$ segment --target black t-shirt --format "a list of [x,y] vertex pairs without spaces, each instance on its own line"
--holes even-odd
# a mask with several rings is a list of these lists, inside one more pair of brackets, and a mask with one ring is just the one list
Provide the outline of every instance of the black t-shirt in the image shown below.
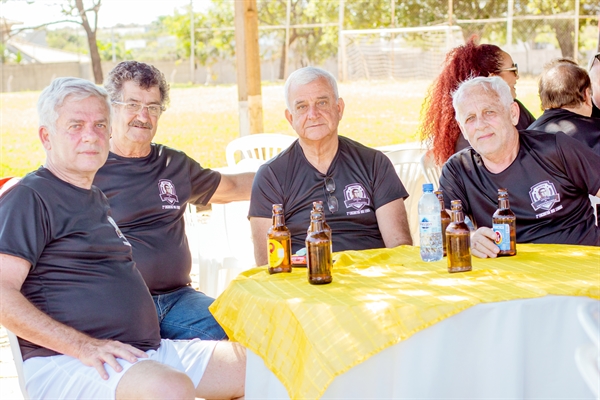
[[[313,201],[323,201],[326,220],[332,229],[333,251],[370,249],[385,247],[378,225],[375,211],[380,207],[399,198],[407,198],[408,194],[399,179],[390,160],[381,152],[367,147],[350,139],[340,136],[338,150],[326,174],[322,174],[308,162],[298,141],[294,142],[289,148],[260,167],[253,183],[249,213],[250,217],[272,218],[272,204],[283,204],[286,225],[292,234],[292,251],[296,252],[305,246],[306,233],[310,222],[310,214]],[[338,199],[339,207],[338,212],[332,213],[327,208],[328,194],[323,180],[327,177],[332,177],[336,187],[333,195]]]
[[[519,119],[517,124],[516,129],[520,131],[528,129],[531,124],[536,121],[535,117],[528,110],[518,99],[513,100],[518,104],[520,112],[519,115]],[[455,153],[460,151],[470,146],[469,142],[465,139],[463,135],[459,135],[459,136],[455,145]]]
[[600,119],[600,108],[598,108],[592,101],[592,113],[591,117]]
[[185,231],[185,223],[183,217],[187,203],[198,204],[207,204],[219,185],[221,176],[217,171],[202,168],[200,164],[181,152],[159,144],[152,144],[150,154],[142,158],[128,158],[109,153],[107,162],[97,173],[94,182],[106,195],[109,200],[113,217],[122,231],[133,246],[133,257],[152,294],[168,293],[190,283],[191,256]]
[[497,174],[489,172],[485,167],[480,156],[471,148],[463,150],[450,158],[443,168],[439,186],[444,193],[445,206],[449,209],[451,200],[461,200],[464,210],[479,227],[491,227],[493,214],[497,208],[497,188],[508,188],[510,207],[516,216],[517,242],[600,245],[600,230],[595,226],[593,213],[588,194],[596,194],[600,188],[600,176],[598,169],[600,158],[584,145],[560,132],[554,135],[533,131],[520,132],[520,147],[517,157],[509,167]]
[[[160,341],[159,325],[155,308],[149,292],[132,259],[131,247],[110,216],[108,201],[99,189],[92,186],[91,191],[79,188],[57,178],[48,170],[43,167],[29,174],[0,198],[0,252],[27,260],[32,266],[20,292],[36,307],[54,319],[96,338],[117,340],[145,351],[158,348]],[[39,356],[50,356],[58,353],[19,338],[23,359]]]
[[[600,156],[600,119],[593,118],[574,113],[568,110],[567,109],[551,109],[545,110],[541,117],[528,128],[534,130],[550,133],[562,132],[585,144],[593,150],[596,154]],[[600,165],[597,169],[600,170]]]

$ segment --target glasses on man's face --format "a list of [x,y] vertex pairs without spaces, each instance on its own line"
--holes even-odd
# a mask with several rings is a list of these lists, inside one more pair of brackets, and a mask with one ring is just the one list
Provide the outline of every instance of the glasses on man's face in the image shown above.
[[503,71],[509,71],[514,72],[515,76],[519,77],[519,72],[517,63],[514,63],[512,67],[508,68],[504,68],[500,70]]
[[154,104],[149,105],[145,105],[140,103],[128,103],[122,102],[114,101],[111,103],[124,106],[125,110],[132,114],[137,114],[143,110],[144,108],[148,108],[148,113],[153,116],[160,116],[165,109],[163,106]]
[[333,195],[333,191],[334,193],[336,187],[335,185],[335,181],[330,177],[326,177],[324,180],[325,188],[328,194],[327,199],[327,203],[330,213],[334,213],[338,211],[338,202],[337,198]]

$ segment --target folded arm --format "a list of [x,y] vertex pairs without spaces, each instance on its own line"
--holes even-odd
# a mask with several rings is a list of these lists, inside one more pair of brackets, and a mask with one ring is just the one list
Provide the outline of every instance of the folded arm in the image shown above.
[[405,204],[403,199],[398,199],[379,207],[376,211],[377,222],[385,244],[387,248],[392,248],[401,245],[412,245],[412,238],[410,232]]
[[27,276],[31,266],[29,262],[20,258],[0,253],[0,301],[2,305],[0,309],[0,323],[18,336],[31,342],[63,354],[77,358],[84,364],[95,368],[103,379],[109,379],[103,364],[108,363],[115,371],[120,372],[123,368],[116,362],[116,358],[121,358],[133,363],[139,358],[148,357],[144,352],[133,347],[116,341],[95,339],[68,326],[56,321],[38,309],[21,294],[20,289]]

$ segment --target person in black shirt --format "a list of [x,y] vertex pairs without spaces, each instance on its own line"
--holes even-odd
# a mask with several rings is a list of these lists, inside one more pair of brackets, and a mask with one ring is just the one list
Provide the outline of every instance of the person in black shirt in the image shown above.
[[592,117],[600,119],[600,53],[596,53],[590,60],[588,69],[591,81],[592,89],[592,102],[593,104]]
[[582,142],[592,149],[600,156],[600,120],[591,117],[592,111],[591,85],[588,73],[572,60],[562,58],[554,60],[546,66],[539,80],[539,93],[544,113],[527,129],[541,131],[549,133],[555,133],[560,131]]
[[589,195],[600,196],[600,175],[598,171],[600,157],[580,142],[560,132],[552,135],[533,131],[517,131],[518,109],[505,82],[497,77],[479,77],[464,82],[452,97],[458,123],[471,146],[451,157],[443,168],[439,183],[448,209],[451,200],[461,200],[465,211],[479,228],[472,236],[471,243],[472,254],[478,257],[496,257],[499,250],[494,242],[495,234],[490,228],[493,214],[497,207],[497,189],[508,188],[511,210],[516,214],[517,232],[517,242],[578,244],[600,246],[600,230],[595,224]]
[[[61,399],[188,398],[211,396],[222,398],[238,398],[244,395],[245,351],[239,344],[217,341],[177,341],[161,340],[156,312],[149,292],[132,258],[131,243],[122,233],[112,217],[106,196],[92,184],[96,171],[105,163],[108,153],[111,116],[107,92],[88,81],[76,78],[58,78],[42,92],[38,104],[40,123],[39,136],[46,153],[46,160],[43,166],[23,178],[0,197],[0,323],[17,335],[24,361],[23,368],[29,398]],[[220,374],[228,375],[228,380],[214,378]]]
[[185,339],[198,338],[210,340],[226,339],[227,335],[208,310],[214,299],[191,287],[190,275],[192,259],[185,230],[184,213],[188,204],[203,205],[249,199],[254,173],[224,174],[205,168],[182,152],[163,145],[151,143],[158,129],[158,122],[169,100],[169,86],[162,72],[151,65],[134,61],[125,61],[118,64],[107,76],[105,86],[110,95],[114,113],[110,150],[106,164],[99,170],[94,182],[107,196],[116,222],[132,245],[134,259],[153,297],[161,328],[161,337],[171,339]]
[[338,126],[344,111],[343,99],[339,98],[335,78],[328,72],[318,68],[306,67],[296,71],[289,76],[284,87],[287,108],[284,114],[299,137],[290,147],[260,167],[253,185],[249,214],[253,237],[256,265],[267,265],[266,234],[271,224],[272,204],[283,204],[286,224],[292,235],[292,251],[296,252],[305,246],[306,231],[310,222],[310,212],[314,201],[323,201],[326,210],[326,219],[332,230],[334,251],[392,247],[404,244],[412,244],[404,203],[407,193],[397,175],[390,160],[382,153],[347,138],[338,135]]

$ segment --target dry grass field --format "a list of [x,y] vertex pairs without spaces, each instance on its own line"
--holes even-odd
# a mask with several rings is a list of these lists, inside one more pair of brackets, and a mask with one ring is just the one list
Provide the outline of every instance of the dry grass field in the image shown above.
[[[171,89],[171,105],[160,119],[156,142],[163,143],[184,151],[206,167],[220,167],[225,165],[225,145],[238,136],[237,86],[197,86]],[[420,109],[427,89],[431,81],[360,81],[340,84],[340,94],[345,100],[346,110],[338,132],[369,146],[382,146],[418,140],[417,131]],[[21,176],[41,165],[44,160],[44,153],[37,137],[37,118],[36,103],[40,92],[0,93],[0,177]],[[266,84],[262,88],[265,132],[277,132],[294,134],[284,116],[283,84]],[[519,97],[535,116],[540,114],[536,83],[534,79],[521,78],[517,86]]]

